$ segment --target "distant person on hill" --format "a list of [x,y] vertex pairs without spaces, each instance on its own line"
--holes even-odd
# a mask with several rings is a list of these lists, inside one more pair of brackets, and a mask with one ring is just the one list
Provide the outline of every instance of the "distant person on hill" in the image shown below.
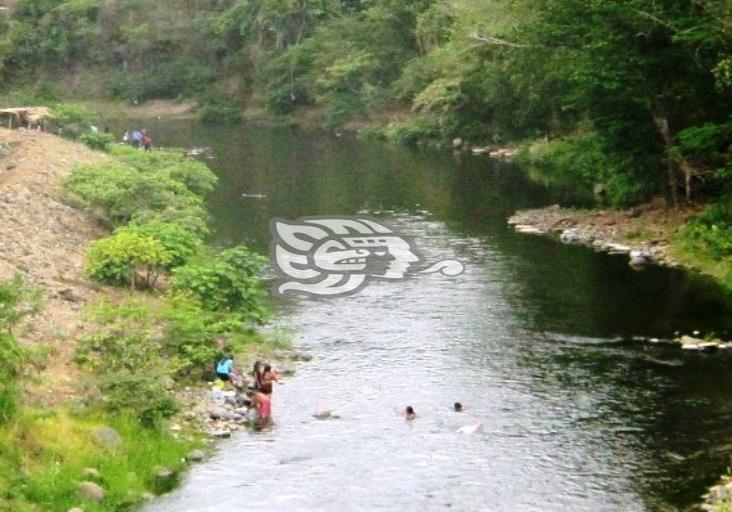
[[125,145],[126,144],[130,143],[131,139],[130,132],[126,130],[122,137],[122,141]]
[[143,138],[143,135],[141,131],[137,129],[134,129],[131,135],[131,143],[134,148],[139,148],[141,142]]
[[142,137],[141,142],[143,147],[145,151],[151,151],[152,149],[152,140],[148,133],[147,133],[146,129],[142,129]]
[[233,369],[233,356],[227,355],[218,361],[216,365],[216,374],[218,378],[225,382],[230,381],[232,377]]

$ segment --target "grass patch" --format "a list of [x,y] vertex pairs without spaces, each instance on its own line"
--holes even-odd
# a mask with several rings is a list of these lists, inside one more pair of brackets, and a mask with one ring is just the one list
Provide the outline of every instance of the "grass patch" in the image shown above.
[[[65,511],[75,506],[82,506],[86,512],[126,509],[142,502],[144,493],[152,492],[155,467],[165,467],[175,470],[182,469],[184,456],[192,449],[201,445],[201,440],[189,432],[184,439],[177,439],[164,430],[145,428],[136,419],[125,415],[113,416],[96,413],[74,414],[66,410],[54,411],[25,410],[14,422],[0,429],[0,481],[9,484],[2,487],[11,489],[0,495],[0,511],[4,505],[13,506],[12,510],[35,510],[31,504],[37,505],[40,510]],[[112,449],[98,445],[93,438],[92,429],[99,426],[113,427],[123,439],[120,448]],[[79,491],[79,481],[94,480],[106,490],[106,497],[99,503],[88,502]],[[95,468],[99,473],[98,479],[84,475],[85,468]]]

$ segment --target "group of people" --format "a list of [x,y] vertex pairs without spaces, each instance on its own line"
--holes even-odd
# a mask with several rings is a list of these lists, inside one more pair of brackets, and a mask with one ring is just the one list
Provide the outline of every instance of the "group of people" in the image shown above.
[[152,139],[145,128],[140,129],[135,129],[130,132],[126,130],[122,138],[123,143],[128,144],[135,148],[142,148],[146,151],[152,151]]
[[247,398],[243,400],[243,405],[256,412],[257,417],[262,424],[269,421],[271,417],[271,404],[274,384],[278,379],[278,375],[270,364],[259,361],[255,362],[252,370],[251,381],[247,381],[244,375],[234,370],[234,360],[232,355],[227,355],[216,362],[215,371],[218,378],[225,383],[230,382],[237,391],[244,393]]

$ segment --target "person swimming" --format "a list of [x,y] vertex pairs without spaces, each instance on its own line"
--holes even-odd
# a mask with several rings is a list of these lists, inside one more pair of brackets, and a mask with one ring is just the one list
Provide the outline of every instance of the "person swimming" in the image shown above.
[[455,402],[453,405],[453,410],[456,412],[462,412],[467,409],[459,402]]
[[416,418],[416,414],[413,407],[411,405],[407,406],[404,413],[404,416],[406,420],[412,420]]

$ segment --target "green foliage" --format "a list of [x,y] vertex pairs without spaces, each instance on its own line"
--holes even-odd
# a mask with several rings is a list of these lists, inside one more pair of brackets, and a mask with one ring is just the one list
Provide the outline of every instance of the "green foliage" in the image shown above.
[[71,138],[80,138],[84,133],[89,132],[95,116],[89,109],[80,105],[62,103],[56,105],[52,108],[48,119],[50,128],[58,133]]
[[221,96],[210,96],[205,98],[199,112],[199,118],[202,123],[209,124],[235,124],[241,122],[241,106],[237,101]]
[[250,251],[245,246],[238,246],[233,248],[224,250],[209,259],[176,268],[173,272],[173,289],[179,292],[189,294],[198,299],[205,310],[236,313],[246,320],[258,322],[264,319],[263,298],[263,290],[258,276],[265,261],[263,257]]
[[39,298],[38,291],[30,288],[20,275],[16,275],[13,280],[5,282],[0,281],[0,424],[5,423],[11,419],[17,411],[16,400],[18,391],[17,378],[21,370],[21,366],[24,360],[24,353],[18,344],[12,333],[12,328],[20,322],[23,318],[39,312]]
[[[198,441],[178,439],[164,429],[153,429],[143,426],[133,414],[102,414],[97,410],[73,415],[64,410],[44,410],[25,409],[8,428],[0,428],[0,440],[4,447],[0,454],[0,478],[12,485],[3,488],[0,498],[0,509],[17,511],[50,510],[66,511],[84,502],[84,510],[91,512],[133,510],[144,502],[144,493],[152,491],[156,468],[165,467],[175,470],[185,469],[181,461],[190,450],[200,445]],[[101,503],[86,502],[79,489],[79,481],[88,479],[83,471],[91,466],[100,472],[100,482],[107,493]],[[124,441],[118,449],[110,450],[95,443],[90,430],[102,425],[114,428]]]
[[545,142],[537,142],[525,148],[519,156],[519,161],[525,165],[535,168],[547,182],[555,185],[571,183],[584,190],[586,194],[591,194],[594,184],[602,184],[608,193],[610,203],[617,206],[627,205],[639,199],[643,190],[643,176],[634,176],[633,172],[638,170],[627,161],[607,149],[602,138],[594,132],[590,132]]
[[89,130],[81,134],[80,139],[83,142],[92,149],[106,152],[109,150],[109,146],[115,139],[113,134]]
[[689,241],[697,243],[717,259],[727,259],[732,258],[732,197],[726,197],[711,206],[701,215],[688,224],[684,231],[684,237]]
[[144,425],[153,427],[176,412],[177,405],[170,391],[170,369],[160,350],[160,343],[154,333],[153,325],[154,315],[150,308],[142,302],[128,301],[118,307],[105,303],[90,312],[100,327],[97,332],[82,340],[77,351],[77,360],[97,375],[94,383],[102,393],[101,404],[110,412],[133,411]]
[[114,152],[124,164],[106,163],[76,167],[64,182],[65,189],[81,199],[89,208],[101,210],[114,225],[124,224],[134,219],[139,222],[156,220],[172,223],[199,235],[207,232],[206,221],[207,215],[203,205],[202,195],[212,189],[216,182],[216,177],[205,165],[179,154],[159,151],[148,153],[133,150],[129,148],[115,148]]
[[164,322],[162,349],[169,355],[170,366],[174,368],[177,376],[189,376],[204,377],[210,374],[211,364],[222,351],[229,351],[233,348],[226,343],[232,334],[241,332],[243,326],[236,315],[205,310],[198,300],[189,295],[173,294],[166,299],[161,315]]
[[90,277],[101,282],[111,284],[127,284],[133,287],[140,285],[148,288],[154,286],[161,271],[169,267],[174,259],[159,240],[134,229],[119,231],[109,237],[95,241],[89,247],[87,255],[87,272]]
[[118,228],[114,234],[129,233],[151,238],[159,242],[162,247],[169,258],[170,262],[164,267],[167,271],[172,268],[186,264],[203,250],[203,242],[200,237],[177,225],[159,221],[152,221],[141,223],[134,223],[125,227]]

